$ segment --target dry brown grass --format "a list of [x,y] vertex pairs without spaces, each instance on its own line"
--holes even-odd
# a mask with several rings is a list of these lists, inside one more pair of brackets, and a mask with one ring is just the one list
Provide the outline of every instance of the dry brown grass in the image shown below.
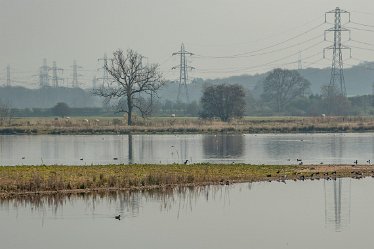
[[224,132],[249,133],[285,133],[308,132],[363,132],[374,131],[374,117],[251,117],[225,122],[214,120],[203,120],[196,118],[155,118],[145,119],[135,118],[135,126],[127,127],[125,120],[117,117],[103,118],[93,118],[87,119],[83,117],[81,118],[62,119],[56,120],[52,118],[22,118],[13,120],[11,125],[0,127],[0,133],[5,134],[96,134],[159,133],[201,133]]
[[[362,177],[362,175],[372,175],[374,171],[374,166],[283,166],[263,166],[240,164],[230,164],[226,165],[216,164],[207,164],[181,165],[173,164],[171,165],[123,165],[101,166],[18,166],[0,167],[0,196],[5,197],[14,194],[31,193],[47,191],[69,191],[74,192],[94,190],[102,190],[151,188],[165,186],[197,185],[202,184],[229,184],[233,182],[273,180],[280,180],[301,179],[302,175],[305,179],[311,178],[316,179],[325,177],[329,177],[333,178],[350,176],[357,177]],[[328,175],[322,174],[329,171]]]

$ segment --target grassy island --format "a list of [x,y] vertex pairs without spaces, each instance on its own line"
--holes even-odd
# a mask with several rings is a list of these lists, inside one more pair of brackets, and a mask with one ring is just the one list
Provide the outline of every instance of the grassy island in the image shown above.
[[374,166],[368,165],[315,165],[301,166],[291,165],[285,166],[234,164],[202,164],[184,165],[173,164],[169,165],[116,165],[94,166],[8,166],[0,167],[0,198],[6,198],[17,195],[60,193],[75,193],[96,191],[127,190],[159,188],[181,186],[189,186],[215,184],[231,184],[237,182],[272,181],[303,180],[313,180],[324,179],[333,180],[340,177],[349,177],[360,178],[374,175]]

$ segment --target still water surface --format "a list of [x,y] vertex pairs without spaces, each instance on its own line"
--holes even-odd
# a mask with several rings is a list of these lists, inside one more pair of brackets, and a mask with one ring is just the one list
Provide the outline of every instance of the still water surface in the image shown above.
[[[123,192],[107,194],[75,195],[60,197],[35,197],[6,200],[0,200],[0,248],[26,248],[30,249],[55,248],[158,248],[162,249],[175,248],[288,248],[292,249],[309,248],[353,248],[357,249],[372,248],[374,241],[372,233],[374,198],[374,179],[367,178],[360,180],[346,179],[297,182],[289,181],[285,184],[277,182],[267,183],[238,184],[227,186],[218,186],[187,188],[181,188],[173,190],[134,192]],[[122,220],[113,219],[116,214],[121,214]]]
[[354,134],[279,134],[213,135],[209,134],[199,135],[122,135],[56,136],[52,135],[38,136],[0,136],[0,165],[29,165],[54,164],[75,165],[135,163],[183,163],[186,159],[193,163],[203,162],[222,163],[228,163],[235,162],[255,164],[297,164],[296,159],[302,159],[305,164],[333,163],[350,164],[356,159],[363,164],[368,160],[374,161],[374,133]]

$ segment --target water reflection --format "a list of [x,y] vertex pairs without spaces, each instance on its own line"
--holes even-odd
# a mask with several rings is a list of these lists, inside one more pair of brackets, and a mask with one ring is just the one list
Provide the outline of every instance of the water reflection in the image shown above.
[[[371,210],[374,205],[374,197],[372,193],[374,181],[371,177],[360,180],[340,179],[333,181],[305,181],[301,182],[287,181],[286,184],[277,182],[269,182],[198,187],[164,188],[159,190],[116,192],[100,192],[89,194],[79,194],[19,197],[0,201],[0,235],[2,248],[109,248],[150,248],[289,248],[294,249],[305,248],[306,243],[311,248],[370,248],[374,241],[371,235],[371,225],[374,221]],[[115,220],[113,216],[121,214],[121,221]]]
[[293,134],[241,135],[221,134],[213,135],[209,134],[199,135],[132,135],[74,136],[0,136],[0,165],[28,165],[53,164],[76,165],[132,163],[182,163],[187,159],[193,163],[213,162],[217,163],[236,162],[254,164],[297,164],[296,158],[301,158],[305,164],[318,164],[322,162],[325,164],[338,163],[351,164],[355,159],[364,164],[368,160],[373,161],[374,152],[373,147],[374,133],[364,134]]
[[244,136],[239,134],[232,135],[222,134],[216,135],[209,135],[203,136],[203,145],[204,155],[208,158],[239,158],[243,156],[245,141]]
[[128,136],[128,164],[132,164],[134,163],[133,160],[134,160],[133,155],[133,136],[134,135],[130,134]]
[[351,205],[351,179],[337,179],[335,180],[324,180],[325,209],[325,219],[326,225],[333,225],[336,231],[342,231],[345,227],[349,225],[350,221]]
[[178,206],[178,217],[181,210],[187,210],[192,211],[193,205],[202,196],[207,202],[218,197],[228,198],[230,186],[190,186],[188,187],[167,188],[159,189],[154,189],[138,191],[109,191],[73,194],[74,193],[64,194],[38,195],[17,196],[7,199],[0,199],[0,205],[1,209],[18,209],[27,208],[34,212],[45,213],[49,210],[56,216],[62,210],[65,205],[74,205],[74,203],[81,202],[85,203],[85,210],[94,215],[96,210],[95,206],[105,203],[118,213],[126,217],[135,217],[139,215],[141,207],[149,203],[159,203],[159,211],[167,211]]

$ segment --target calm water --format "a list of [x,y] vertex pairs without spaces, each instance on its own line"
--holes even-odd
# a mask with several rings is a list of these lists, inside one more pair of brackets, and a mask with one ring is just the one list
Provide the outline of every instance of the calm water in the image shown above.
[[312,134],[230,135],[118,135],[60,136],[47,135],[43,136],[0,136],[0,165],[16,165],[20,164],[31,165],[52,164],[79,165],[121,163],[181,163],[187,160],[194,163],[201,162],[241,162],[255,164],[296,164],[296,158],[303,159],[303,163],[317,164],[322,163],[341,163],[348,164],[357,159],[360,163],[364,163],[369,159],[374,161],[374,133],[364,133],[362,134]]
[[[303,182],[238,184],[227,186],[216,186],[145,192],[117,193],[98,195],[72,195],[68,197],[35,197],[0,201],[0,248],[26,248],[30,249],[55,248],[158,248],[162,249],[189,248],[289,248],[293,249],[308,248],[348,248],[363,249],[372,248],[374,241],[372,234],[374,199],[374,179],[366,178],[361,180],[345,179],[334,181],[307,181]],[[120,221],[112,218],[119,213],[123,217]]]

